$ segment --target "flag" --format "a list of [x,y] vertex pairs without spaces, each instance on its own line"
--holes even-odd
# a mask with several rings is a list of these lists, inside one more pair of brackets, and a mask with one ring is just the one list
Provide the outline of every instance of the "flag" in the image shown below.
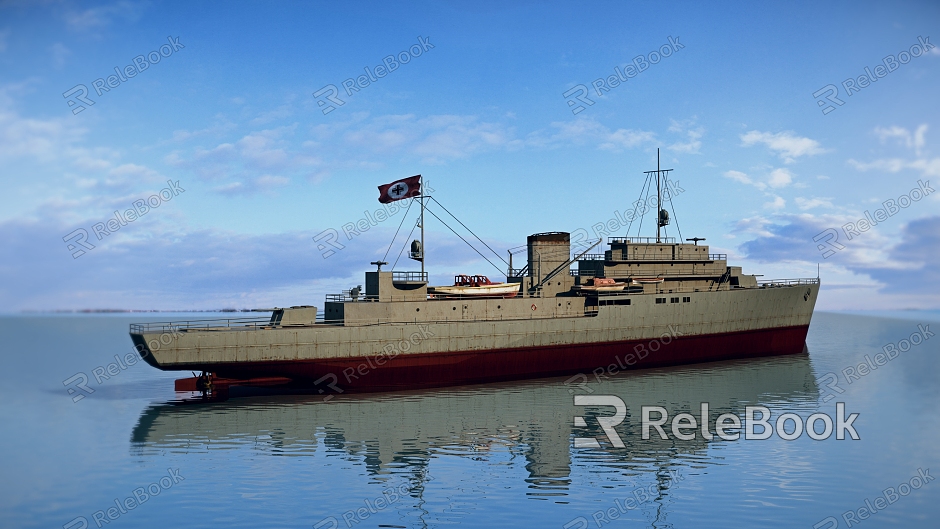
[[415,197],[421,195],[421,175],[417,175],[412,177],[381,186],[377,186],[380,192],[379,202],[383,203],[387,203],[407,198]]

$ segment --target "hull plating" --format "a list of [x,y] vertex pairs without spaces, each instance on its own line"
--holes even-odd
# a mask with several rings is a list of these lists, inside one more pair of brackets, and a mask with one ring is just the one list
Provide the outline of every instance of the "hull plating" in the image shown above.
[[317,387],[323,392],[348,392],[381,391],[469,384],[583,373],[591,380],[615,371],[743,358],[801,353],[804,349],[808,325],[718,334],[673,337],[661,339],[478,351],[422,354],[402,354],[389,359],[382,357],[383,365],[377,365],[375,356],[354,358],[200,364],[173,367],[177,369],[204,370],[227,378],[288,377],[297,382]]

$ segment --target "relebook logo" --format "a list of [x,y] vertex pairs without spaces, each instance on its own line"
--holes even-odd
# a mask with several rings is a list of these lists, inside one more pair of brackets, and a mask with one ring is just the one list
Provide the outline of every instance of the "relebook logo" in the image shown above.
[[[849,78],[841,83],[846,96],[852,96],[854,92],[859,92],[898,69],[902,65],[909,63],[913,59],[929,53],[937,47],[928,41],[930,37],[918,36],[918,41],[907,49],[902,51],[895,55],[888,55],[882,59],[882,64],[875,65],[873,70],[867,66],[864,67],[864,73],[855,78]],[[813,93],[817,106],[821,108],[823,114],[826,115],[845,103],[839,96],[839,88],[833,84],[828,84]]]
[[[157,194],[152,195],[147,199],[140,199],[133,202],[131,209],[125,210],[123,214],[118,210],[114,212],[114,217],[103,222],[99,222],[91,226],[93,232],[99,241],[116,232],[128,224],[147,214],[150,210],[158,208],[162,204],[186,191],[179,186],[179,181],[167,180],[168,187],[163,189]],[[74,260],[83,255],[87,252],[85,251],[95,249],[95,245],[89,242],[88,231],[80,227],[62,238]]]
[[[167,36],[168,44],[163,44],[156,50],[150,52],[146,55],[138,55],[132,59],[133,64],[128,64],[122,68],[114,67],[115,74],[96,79],[92,84],[96,97],[100,99],[104,94],[126,82],[159,62],[164,58],[168,58],[174,53],[186,47],[180,43],[179,37]],[[89,106],[95,105],[95,101],[90,98],[88,87],[84,84],[78,84],[62,94],[73,114],[77,114],[85,110]]]
[[[883,490],[881,496],[875,496],[874,501],[866,497],[864,501],[864,506],[860,506],[856,509],[846,511],[841,516],[845,522],[845,526],[850,528],[887,508],[899,500],[933,481],[936,477],[929,475],[929,469],[918,468],[916,475],[894,487],[889,487]],[[829,516],[813,525],[813,529],[835,529],[839,527],[839,521],[835,517]]]
[[[357,92],[385,77],[403,65],[409,63],[412,58],[416,58],[436,47],[429,42],[430,37],[423,37],[419,35],[417,39],[418,43],[395,55],[389,55],[383,58],[382,64],[372,67],[364,67],[365,74],[349,78],[343,81],[341,85],[347,97],[352,97]],[[346,101],[339,97],[340,93],[338,88],[333,84],[328,84],[312,94],[317,99],[317,103],[324,115],[328,114],[340,106],[345,105]]]
[[[742,426],[745,440],[764,440],[776,435],[787,442],[801,437],[804,432],[813,440],[824,440],[830,438],[834,431],[838,440],[845,440],[847,434],[854,440],[861,439],[852,423],[859,417],[858,413],[845,414],[845,403],[839,402],[836,406],[836,420],[824,413],[813,413],[805,419],[794,413],[782,413],[771,423],[772,413],[769,408],[762,406],[745,406],[744,421],[735,413],[720,414],[710,426],[709,403],[701,403],[699,419],[690,413],[678,413],[669,422],[669,412],[662,406],[641,406],[642,440],[649,440],[654,429],[661,440],[675,439],[689,441],[700,435],[704,440],[711,440],[715,437],[731,441],[740,439]],[[596,421],[607,437],[606,441],[615,448],[625,448],[624,443],[615,428],[623,422],[627,415],[627,408],[622,399],[613,395],[576,395],[573,402],[577,406],[609,406],[615,409],[614,416],[596,416]],[[597,448],[601,446],[597,438],[576,437],[574,442],[576,448]],[[575,416],[573,426],[583,428],[588,426],[583,416]],[[670,422],[672,438],[663,427]]]

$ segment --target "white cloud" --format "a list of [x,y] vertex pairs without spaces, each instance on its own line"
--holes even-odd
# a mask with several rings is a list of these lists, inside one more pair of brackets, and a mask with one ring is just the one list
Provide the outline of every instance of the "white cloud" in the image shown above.
[[877,159],[871,162],[859,162],[853,159],[849,159],[847,163],[860,171],[878,170],[892,173],[896,173],[906,169],[912,169],[920,171],[921,176],[926,177],[940,177],[940,158],[928,159],[924,158],[912,160],[906,160],[898,158],[892,158],[890,159]]
[[742,219],[735,224],[734,232],[754,235],[760,237],[772,237],[773,233],[766,228],[774,223],[765,217],[757,216]]
[[234,131],[237,127],[236,124],[230,121],[221,115],[216,115],[217,123],[202,129],[192,131],[184,130],[178,130],[174,131],[171,138],[156,145],[168,143],[178,143],[190,140],[197,137],[210,135],[217,136]]
[[68,27],[73,30],[81,32],[87,32],[102,29],[108,26],[116,19],[122,19],[126,21],[136,21],[147,4],[143,2],[120,1],[112,4],[99,6],[79,11],[71,10],[66,11],[63,16]]
[[787,169],[779,168],[771,172],[767,182],[769,186],[775,189],[785,187],[793,182],[792,174]]
[[771,202],[764,203],[763,207],[766,209],[778,210],[783,209],[786,205],[786,201],[781,196],[773,195],[775,199]]
[[55,43],[49,48],[52,55],[52,63],[55,69],[61,69],[65,65],[66,59],[73,53],[66,46],[60,43]]
[[810,156],[826,152],[817,141],[809,138],[796,136],[793,132],[787,131],[778,133],[762,132],[754,130],[741,136],[742,143],[745,147],[761,143],[776,153],[787,163],[791,163],[801,156]]
[[419,158],[423,163],[440,164],[450,160],[460,159],[483,152],[521,148],[524,142],[515,138],[513,129],[497,122],[486,122],[473,115],[433,115],[421,118],[412,114],[379,116],[371,118],[365,113],[352,114],[347,120],[327,125],[317,125],[310,130],[312,138],[303,144],[306,148],[331,154],[330,162],[341,158],[343,164],[349,164],[351,159],[356,159],[356,163],[367,162],[371,156],[385,161],[391,155]]
[[241,157],[248,163],[256,167],[268,168],[273,167],[283,167],[288,160],[288,154],[278,140],[282,134],[282,130],[265,130],[258,132],[254,132],[241,138],[235,145]]
[[[797,215],[776,215],[746,219],[739,222],[735,229],[739,233],[755,237],[739,246],[749,259],[764,263],[801,263],[812,266],[819,263],[852,281],[834,287],[860,291],[856,298],[877,295],[882,303],[907,303],[906,307],[937,308],[940,304],[940,275],[934,265],[940,257],[940,216],[917,219],[901,227],[901,237],[883,233],[881,225],[848,239],[840,228],[850,222],[857,223],[862,216],[858,215],[814,215],[805,213]],[[838,235],[838,240],[826,237],[816,241],[826,230],[834,230]],[[824,288],[833,288],[832,283],[824,283]],[[831,252],[823,258],[823,251]]]
[[628,149],[655,142],[655,134],[651,132],[638,130],[626,129],[618,129],[609,134],[599,146],[599,148],[609,150]]
[[754,184],[753,180],[746,174],[740,171],[730,170],[725,173],[724,176],[733,180],[746,184],[750,185]]
[[279,188],[284,187],[290,184],[290,179],[285,177],[267,174],[247,181],[239,181],[217,186],[212,190],[218,193],[225,195],[249,195],[259,193],[270,193]]
[[39,119],[22,117],[15,113],[0,106],[0,158],[14,158],[31,157],[43,162],[61,159],[87,132],[74,121],[63,118]]
[[[211,148],[195,147],[190,155],[176,150],[163,158],[166,163],[175,167],[190,169],[204,180],[220,182],[212,190],[229,195],[267,191],[287,184],[290,178],[283,176],[271,176],[272,172],[283,173],[292,172],[298,175],[315,173],[322,170],[324,163],[321,159],[306,152],[309,143],[303,143],[301,151],[292,149],[289,137],[295,135],[296,125],[251,132],[232,142],[222,142]],[[343,153],[336,153],[338,159]]]
[[913,133],[907,129],[897,126],[892,126],[887,128],[877,127],[874,129],[874,133],[883,144],[887,140],[893,138],[900,144],[914,150],[919,157],[925,144],[925,135],[929,128],[928,124],[921,124]]
[[793,182],[793,176],[791,172],[784,168],[778,168],[770,172],[765,179],[759,180],[753,178],[742,172],[734,170],[728,171],[724,173],[725,177],[747,185],[752,185],[758,189],[764,191],[769,188],[776,189],[784,188]]
[[286,104],[280,106],[274,110],[263,112],[257,117],[250,121],[250,125],[256,125],[263,124],[282,119],[287,118],[293,115],[294,111],[290,104]]
[[542,131],[537,131],[528,135],[525,141],[525,146],[540,148],[554,148],[570,145],[596,144],[599,149],[616,151],[623,149],[629,149],[653,144],[657,141],[655,132],[630,129],[622,129],[612,130],[593,119],[585,118],[579,118],[571,121],[557,122],[551,123],[551,127],[557,131],[552,134],[547,134]]
[[918,171],[921,178],[940,177],[940,157],[930,158],[924,155],[927,142],[926,137],[928,128],[927,124],[922,124],[913,132],[902,127],[894,126],[885,128],[876,126],[874,133],[883,143],[887,140],[894,139],[901,145],[914,151],[915,159],[895,158],[880,158],[867,162],[861,162],[852,158],[845,160],[847,164],[860,171],[880,171],[888,173],[897,173],[907,170]]
[[799,209],[804,210],[812,209],[818,207],[824,206],[830,208],[835,208],[831,201],[831,198],[815,197],[809,199],[802,197],[797,197],[795,201]]
[[682,152],[690,154],[700,154],[700,149],[702,144],[700,140],[704,134],[704,128],[700,127],[693,128],[695,124],[695,118],[679,122],[671,119],[671,125],[668,130],[675,133],[684,133],[687,137],[688,141],[684,143],[680,141],[666,147],[669,149],[678,152]]

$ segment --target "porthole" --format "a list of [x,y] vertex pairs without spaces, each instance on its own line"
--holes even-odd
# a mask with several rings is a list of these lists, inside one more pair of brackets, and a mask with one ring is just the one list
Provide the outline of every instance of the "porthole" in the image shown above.
[[420,312],[420,308],[416,308],[416,312]]
[[452,309],[453,310],[455,311],[456,309],[455,305]]

